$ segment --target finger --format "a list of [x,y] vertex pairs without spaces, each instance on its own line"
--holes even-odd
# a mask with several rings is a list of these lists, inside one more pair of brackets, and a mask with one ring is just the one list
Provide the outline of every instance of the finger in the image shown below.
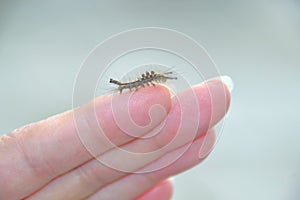
[[[214,144],[215,138],[213,131],[210,131],[208,134],[202,135],[197,138],[192,144],[188,150],[177,160],[173,163],[167,167],[157,171],[151,173],[139,174],[132,174],[125,177],[103,188],[88,198],[88,200],[106,199],[115,200],[120,199],[120,196],[125,200],[133,199],[148,190],[159,182],[166,179],[171,176],[175,175],[192,167],[204,160],[207,156],[211,150]],[[177,153],[174,151],[180,151],[181,148],[169,153],[156,162],[161,162],[169,156],[172,156]],[[201,152],[202,156],[200,158],[198,153]]]
[[135,199],[138,200],[157,200],[155,199],[164,200],[170,200],[172,196],[173,189],[172,187],[172,183],[168,180],[166,180],[159,183],[152,188],[148,191],[147,191],[143,194],[137,198]]
[[[99,188],[126,175],[126,173],[114,170],[102,164],[97,160],[92,160],[84,165],[54,180],[44,188],[31,197],[33,199],[51,199],[51,197],[55,197],[55,199],[70,199],[83,198],[94,192]],[[203,133],[212,125],[216,123],[225,113],[229,104],[229,98],[225,98],[221,95],[218,99],[218,101],[211,101],[210,98],[212,93],[220,93],[224,95],[224,91],[223,84],[219,82],[211,82],[209,87],[205,84],[198,85],[193,89],[199,98],[199,107],[203,109],[201,111],[202,113],[201,124],[198,128],[198,133]],[[173,99],[172,107],[165,124],[166,128],[157,135],[149,140],[150,145],[156,145],[156,141],[154,143],[153,140],[164,140],[167,141],[167,137],[172,140],[174,133],[174,126],[179,123],[182,117],[178,114],[180,110],[179,103],[176,99]],[[139,169],[168,152],[158,152],[155,156],[145,159],[144,162],[138,162],[137,160],[120,156],[116,158],[121,161],[122,167],[128,165],[134,169]],[[187,138],[183,137],[180,138],[181,143],[178,143],[172,147],[174,149],[188,142],[186,138],[194,140],[194,135],[188,132],[189,129],[181,133],[181,136],[187,136]],[[134,150],[142,151],[149,146],[146,142],[140,145],[141,140],[137,140],[127,145],[135,145],[139,148]],[[112,156],[118,156],[120,155],[114,155],[113,149],[112,152],[108,152],[99,157],[105,156],[109,154]],[[190,97],[185,91],[183,97],[188,99]],[[216,103],[215,108],[212,112],[211,108],[213,104],[211,102]],[[186,99],[187,105],[181,105],[188,107],[186,108],[192,107]],[[69,186],[65,190],[61,190],[61,188],[67,185]],[[184,149],[177,153],[177,158],[184,150]],[[188,112],[186,112],[187,116],[185,117],[191,117]],[[211,118],[214,118],[214,122],[211,122]],[[226,106],[220,106],[219,104],[224,105],[226,102]],[[147,168],[150,172],[152,169]],[[172,163],[172,160],[167,161]],[[125,144],[122,148],[126,147]],[[176,159],[175,155],[173,158]]]
[[[0,137],[0,199],[20,199],[30,194],[48,182],[55,177],[66,172],[93,158],[82,143],[82,138],[79,138],[77,130],[81,130],[80,134],[85,133],[84,139],[88,143],[95,143],[93,151],[100,154],[114,147],[110,144],[104,143],[103,138],[107,137],[118,146],[133,139],[133,137],[127,135],[119,128],[113,119],[113,115],[123,111],[123,109],[111,110],[112,95],[98,97],[93,101],[74,110],[52,117],[48,119],[19,129],[5,136]],[[139,124],[148,124],[151,119],[150,126],[146,126],[142,133],[138,126],[136,132],[141,135],[152,129],[164,119],[170,107],[170,96],[169,91],[160,85],[159,87],[148,87],[137,92],[133,93],[125,93],[121,95],[116,95],[113,100],[117,105],[123,105],[127,103],[128,97],[132,94],[131,98],[128,105],[132,119]],[[161,112],[161,110],[151,110],[151,114],[152,118],[150,119],[148,110],[157,104],[161,105],[165,112]],[[98,118],[100,122],[102,130],[98,130]],[[74,122],[73,115],[76,113],[77,119],[76,123]],[[94,117],[94,105],[97,118]]]
[[[95,159],[80,167],[68,173],[63,176],[56,179],[47,185],[46,187],[29,197],[28,200],[37,200],[42,199],[46,200],[57,199],[55,200],[83,199],[88,196],[94,193],[101,188],[113,182],[118,182],[122,178],[130,174],[118,171],[110,168],[104,165]],[[211,149],[214,143],[214,133],[210,132],[209,136],[206,136],[206,134],[202,134],[196,141],[194,145],[183,155],[183,157],[190,154],[189,152],[198,153],[194,151],[197,151],[202,156],[196,158],[196,162],[194,160],[193,163],[195,163],[200,159],[202,159],[207,156]],[[163,163],[169,162],[170,159],[177,158],[178,154],[182,152],[182,150],[186,150],[189,145],[189,144],[173,152],[168,154],[147,167],[151,169],[153,166],[160,165]],[[180,171],[185,165],[182,166],[178,165]],[[121,193],[117,193],[121,195]]]

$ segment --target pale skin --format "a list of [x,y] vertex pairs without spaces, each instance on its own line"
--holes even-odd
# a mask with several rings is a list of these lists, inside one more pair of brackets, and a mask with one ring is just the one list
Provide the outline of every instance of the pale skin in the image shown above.
[[[168,178],[189,169],[203,161],[211,151],[215,141],[215,134],[212,130],[214,125],[220,121],[227,112],[230,102],[230,93],[224,84],[216,79],[204,83],[196,85],[191,88],[179,93],[184,100],[180,103],[173,97],[165,87],[159,85],[142,88],[132,94],[133,99],[129,104],[131,117],[137,124],[144,125],[149,124],[149,114],[147,110],[154,104],[160,104],[166,112],[151,113],[156,120],[140,135],[145,135],[161,123],[165,122],[165,128],[158,134],[146,140],[138,139],[124,133],[117,125],[114,120],[110,104],[111,100],[110,96],[101,96],[82,106],[39,122],[28,125],[0,137],[0,199],[54,199],[58,200],[79,199],[110,199],[167,200],[172,198],[172,185]],[[117,148],[121,148],[141,152],[157,150],[168,144],[174,135],[174,127],[181,121],[180,108],[193,109],[195,105],[190,105],[191,92],[195,95],[201,114],[195,137],[190,139],[189,129],[184,130],[179,141],[175,144],[170,146],[168,150],[151,157],[146,157],[137,161],[119,155]],[[113,142],[115,146],[106,145],[106,141],[101,141],[103,137],[94,138],[91,133],[95,132],[95,122],[90,111],[94,104],[96,114],[104,134]],[[179,150],[187,149],[176,161],[159,170],[155,170],[149,173],[134,174],[138,169],[149,168],[165,162],[176,156]],[[130,169],[132,173],[115,170],[99,162],[99,158],[115,158],[120,162],[115,163],[123,168]],[[122,103],[131,92],[125,92],[114,97],[118,105]],[[94,152],[97,152],[97,156],[92,155],[82,141],[81,135],[93,148]],[[74,122],[74,111],[81,120]],[[131,128],[133,136],[138,131]],[[78,127],[80,127],[80,135],[78,134]]]

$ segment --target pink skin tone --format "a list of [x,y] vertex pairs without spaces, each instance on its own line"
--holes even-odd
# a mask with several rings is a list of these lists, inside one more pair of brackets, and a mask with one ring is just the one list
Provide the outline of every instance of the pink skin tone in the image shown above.
[[141,196],[136,199],[141,200],[148,200],[161,199],[165,200],[166,199],[171,199],[172,195],[173,187],[172,189],[172,185],[169,181],[165,180],[167,181],[163,181],[152,188],[147,192],[145,193]]
[[[213,80],[200,84],[179,93],[177,98],[171,98],[168,90],[164,86],[147,87],[133,93],[125,92],[121,95],[114,95],[101,96],[78,108],[26,126],[0,137],[0,199],[130,199],[148,200],[153,199],[170,199],[172,195],[172,187],[170,182],[166,181],[169,177],[189,169],[204,160],[213,147],[215,139],[212,128],[227,112],[230,102],[230,95],[225,85],[217,80]],[[153,155],[135,158],[130,154],[121,154],[117,147],[130,151],[143,153],[156,151]],[[124,113],[124,108],[128,108],[130,116],[137,126],[132,126],[128,123],[116,118]],[[191,102],[197,103],[202,116],[197,121],[198,127],[188,121],[195,121],[193,116],[188,115],[196,108]],[[118,171],[99,162],[107,159],[114,168],[126,169],[127,172]],[[184,128],[176,134],[177,126],[183,118],[186,119]],[[151,131],[163,122],[164,126],[155,136]],[[163,163],[168,163],[174,161],[158,170],[154,170]],[[127,173],[146,170],[151,173]],[[137,137],[150,136],[145,140]],[[175,136],[179,138],[172,143]],[[161,150],[166,144],[168,148]],[[191,132],[196,129],[196,134]],[[76,123],[73,117],[76,116]],[[155,107],[159,103],[159,108]]]

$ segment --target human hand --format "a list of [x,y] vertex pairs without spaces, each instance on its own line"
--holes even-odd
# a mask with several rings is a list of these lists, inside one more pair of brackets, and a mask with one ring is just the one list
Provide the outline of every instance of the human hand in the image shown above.
[[[111,104],[112,100],[112,95],[101,96],[78,108],[26,126],[0,137],[0,199],[28,199],[32,200],[39,199],[64,200],[73,199],[138,199],[142,200],[159,199],[171,199],[172,191],[171,183],[167,181],[169,177],[191,168],[205,159],[214,145],[215,137],[212,127],[224,116],[228,109],[230,100],[229,91],[223,83],[217,80],[212,80],[205,83],[200,84],[178,94],[180,101],[174,97],[171,98],[168,90],[162,86],[141,88],[138,92],[115,95],[113,100],[116,105],[125,105],[130,94],[132,95],[128,105],[130,115],[135,123],[147,127],[142,130],[137,127],[129,127],[134,138],[127,134],[116,124],[115,115],[124,111],[124,107],[120,106],[112,110]],[[196,105],[190,104],[195,96],[202,118],[196,118],[198,125],[196,129],[196,135],[191,131],[194,124],[186,124],[177,134],[177,130],[182,118],[194,121],[188,114],[194,110]],[[118,148],[136,152],[158,152],[150,156],[146,156],[136,160],[119,154]],[[164,126],[155,136],[142,139],[137,138],[151,133],[154,128],[158,127],[162,122]],[[158,170],[148,170],[154,169],[162,163],[167,163],[175,158],[176,161]],[[169,144],[176,133],[180,138],[177,142]],[[112,160],[112,168],[99,161]],[[178,152],[186,149],[183,155],[176,159]],[[159,104],[162,108],[150,110],[155,104]],[[146,173],[133,173],[144,169],[151,171]],[[167,145],[170,145],[166,151],[157,151]],[[115,170],[119,168],[128,170],[127,172]],[[106,137],[114,144],[108,143]],[[187,112],[180,112],[183,108]],[[97,128],[99,123],[101,130]],[[163,108],[166,112],[161,112]]]

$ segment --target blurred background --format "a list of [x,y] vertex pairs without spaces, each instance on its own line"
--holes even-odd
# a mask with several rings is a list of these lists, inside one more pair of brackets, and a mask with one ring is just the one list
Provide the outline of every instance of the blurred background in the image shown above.
[[159,0],[145,1],[138,0],[86,1],[57,0],[47,1],[26,1],[0,0],[0,134],[4,134],[23,125],[40,120],[72,108],[72,93],[74,81],[81,64],[95,46],[112,35],[128,29],[149,26],[163,27],[177,30],[191,36],[206,48],[222,74],[230,75],[236,84],[232,96],[232,105],[226,120],[222,135],[210,157],[202,164],[174,178],[175,189],[174,200],[188,199],[223,200],[281,199],[290,200],[300,200],[300,127],[299,119],[300,97],[300,82],[298,77],[300,73],[300,2],[295,0],[213,1],[206,2],[198,1]]

